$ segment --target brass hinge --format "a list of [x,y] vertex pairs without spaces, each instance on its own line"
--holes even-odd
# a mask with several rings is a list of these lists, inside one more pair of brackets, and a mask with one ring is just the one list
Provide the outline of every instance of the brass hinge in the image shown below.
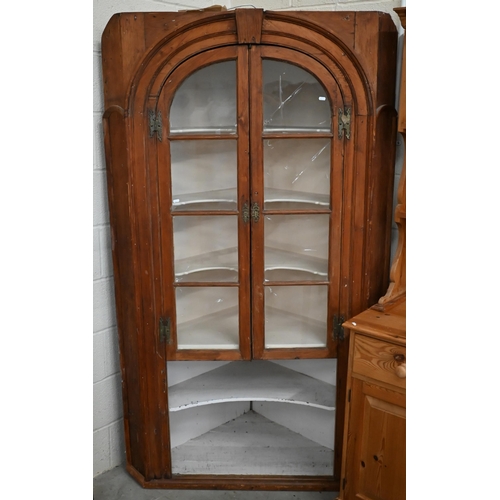
[[153,110],[149,110],[149,137],[152,138],[156,134],[159,141],[162,141],[162,119],[160,110],[157,114]]
[[170,343],[171,339],[171,321],[169,317],[168,318],[160,317],[159,324],[159,337],[161,342],[163,342]]
[[340,107],[338,110],[338,138],[341,139],[344,131],[345,131],[345,135],[346,139],[350,139],[351,129],[351,107],[345,107],[343,111]]
[[344,336],[344,329],[342,325],[345,321],[343,317],[341,316],[334,315],[333,320],[333,339],[334,341],[338,340],[343,341],[345,337]]

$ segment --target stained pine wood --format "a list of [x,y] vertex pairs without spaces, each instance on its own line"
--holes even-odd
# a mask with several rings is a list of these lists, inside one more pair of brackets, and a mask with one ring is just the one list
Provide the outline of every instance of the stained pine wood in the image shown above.
[[406,441],[406,299],[386,306],[383,312],[373,307],[350,319],[343,325],[349,330],[350,346],[344,433],[344,448],[342,456],[341,500],[352,500],[363,497],[372,500],[404,500],[406,496],[406,473],[405,469]]
[[404,500],[406,496],[406,423],[405,396],[401,394],[363,380],[354,379],[352,387],[351,406],[352,410],[351,432],[348,438],[348,467],[350,472],[347,476],[342,499],[361,498],[372,500]]
[[385,305],[398,300],[406,294],[406,7],[402,7],[394,9],[400,18],[402,26],[405,30],[403,45],[402,65],[400,83],[400,90],[398,116],[398,131],[403,138],[405,150],[404,161],[397,191],[397,202],[394,214],[394,220],[398,228],[398,241],[394,258],[390,272],[390,283],[387,292],[378,302],[377,306],[379,310],[383,310]]
[[256,44],[260,43],[261,39],[262,25],[263,11],[259,9],[253,9],[248,11],[240,10],[236,10],[236,18],[238,38],[238,42],[241,44]]
[[[351,317],[374,303],[387,289],[392,184],[395,116],[390,107],[393,103],[397,33],[389,15],[371,12],[269,12],[255,9],[116,14],[109,20],[102,41],[105,112],[104,128],[122,378],[127,469],[146,488],[189,488],[338,490],[343,442],[343,426],[348,364],[347,352],[348,330],[345,339],[333,338],[334,317]],[[257,474],[231,477],[204,475],[173,475],[171,459],[166,361],[172,359],[218,360],[315,358],[338,357],[338,370],[334,460],[330,477],[316,477],[309,475],[273,476]],[[332,133],[317,133],[331,141],[331,182],[332,206],[319,211],[330,213],[329,284],[327,320],[327,347],[264,349],[263,258],[263,221],[244,223],[240,217],[245,203],[258,202],[263,208],[262,140],[279,135],[262,133],[262,101],[260,63],[262,57],[288,61],[312,73],[329,90],[333,121]],[[240,315],[239,350],[178,350],[176,344],[175,287],[170,178],[170,142],[177,140],[221,140],[226,137],[237,139],[238,173],[239,295]],[[170,133],[168,115],[174,92],[183,79],[204,65],[230,59],[237,61],[237,133],[215,138],[209,134],[185,135]],[[352,139],[338,136],[337,119],[338,108],[352,108]],[[149,137],[148,112],[162,112],[164,127],[160,138]],[[159,317],[170,317],[174,328],[169,342],[159,339]],[[290,133],[278,137],[298,138],[315,137],[312,133]]]
[[[398,188],[394,219],[398,227],[398,245],[390,273],[390,284],[385,294],[376,304],[345,322],[344,326],[350,339],[350,351],[347,363],[346,403],[344,417],[340,500],[352,500],[362,498],[368,500],[404,500],[406,496],[406,265],[406,182],[404,165]],[[406,52],[404,48],[399,111],[398,130],[406,141],[405,69],[406,65]],[[405,7],[396,10],[405,28]],[[395,111],[387,107],[385,114],[388,124],[393,122],[390,117]],[[376,154],[385,158],[385,151],[376,149]],[[379,207],[379,217],[385,218]],[[377,260],[385,257],[378,254]]]
[[406,348],[404,347],[360,335],[356,337],[354,344],[353,361],[353,373],[362,375],[402,388],[406,388],[406,380],[398,375],[397,370],[406,358]]

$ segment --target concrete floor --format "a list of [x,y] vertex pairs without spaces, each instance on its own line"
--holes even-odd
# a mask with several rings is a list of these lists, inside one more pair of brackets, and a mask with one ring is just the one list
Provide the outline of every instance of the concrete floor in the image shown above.
[[276,492],[262,491],[231,491],[209,490],[153,490],[141,488],[129,475],[121,465],[94,478],[94,500],[336,500],[338,492],[302,492],[280,491]]

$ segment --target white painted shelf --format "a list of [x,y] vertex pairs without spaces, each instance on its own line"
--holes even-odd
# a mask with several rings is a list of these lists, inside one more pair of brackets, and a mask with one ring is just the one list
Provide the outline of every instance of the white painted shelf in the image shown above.
[[293,127],[273,126],[265,123],[264,128],[264,133],[284,133],[282,134],[291,133],[308,133],[331,134],[331,127]]
[[[290,271],[304,273],[303,280],[314,279],[322,279],[326,280],[328,275],[328,260],[311,257],[307,255],[266,247],[265,250],[265,281],[270,281],[276,272]],[[286,280],[286,273],[283,278]]]
[[[238,278],[238,259],[237,248],[230,248],[207,253],[184,259],[175,260],[175,281],[179,283],[192,281],[215,282],[236,282]],[[265,282],[274,280],[281,281],[326,280],[328,276],[328,259],[320,259],[297,253],[266,247],[265,252]]]
[[225,402],[250,401],[269,401],[290,403],[309,406],[331,411],[335,410],[336,386],[268,361],[255,360],[232,362],[216,369],[175,385],[169,388],[169,404],[171,413],[192,407]]
[[332,476],[333,472],[333,450],[318,444],[254,412],[251,411],[177,447],[172,449],[172,465],[174,474],[243,474]]
[[238,280],[238,257],[237,248],[236,247],[207,253],[184,259],[175,260],[175,281],[180,282],[193,281],[216,282],[220,281],[235,282]]
[[[173,194],[172,207],[172,211],[221,210],[237,210],[237,191],[235,187],[230,189],[212,190],[213,191],[179,194]],[[272,209],[274,204],[286,204],[286,209],[301,208],[305,205],[310,205],[323,208],[329,206],[330,200],[329,195],[271,188],[265,188],[264,199],[265,208]]]
[[204,209],[213,210],[237,210],[237,192],[236,188],[229,188],[231,189],[212,190],[214,191],[191,193],[173,195],[172,204],[172,211],[185,210],[192,211]]
[[270,188],[265,188],[264,193],[264,204],[265,208],[272,209],[274,203],[294,203],[300,205],[304,204],[323,207],[329,207],[330,201],[330,196],[327,194],[320,194],[289,190]]
[[169,131],[171,135],[192,135],[196,134],[207,135],[235,134],[236,134],[236,125],[233,126],[219,127],[203,127],[199,128],[195,127],[183,128],[173,128]]

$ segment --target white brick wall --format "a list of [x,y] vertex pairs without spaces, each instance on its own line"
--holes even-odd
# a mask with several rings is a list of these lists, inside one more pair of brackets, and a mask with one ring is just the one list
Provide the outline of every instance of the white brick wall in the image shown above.
[[[121,378],[119,372],[118,349],[110,244],[109,215],[107,206],[105,166],[102,135],[102,116],[103,108],[100,41],[103,30],[111,16],[116,12],[147,11],[173,11],[191,8],[201,8],[216,4],[222,4],[228,8],[251,4],[256,7],[271,10],[379,10],[393,14],[393,8],[403,5],[401,0],[367,0],[363,1],[349,0],[242,0],[225,2],[219,1],[185,0],[181,2],[170,2],[158,0],[94,0],[93,64],[94,68],[93,93],[93,145],[94,149],[93,166],[94,211],[93,224],[93,267],[94,293],[93,350],[94,366],[93,375],[94,389],[93,393],[94,419],[94,477],[124,462],[123,419],[121,404]],[[398,16],[392,15],[396,23]]]

